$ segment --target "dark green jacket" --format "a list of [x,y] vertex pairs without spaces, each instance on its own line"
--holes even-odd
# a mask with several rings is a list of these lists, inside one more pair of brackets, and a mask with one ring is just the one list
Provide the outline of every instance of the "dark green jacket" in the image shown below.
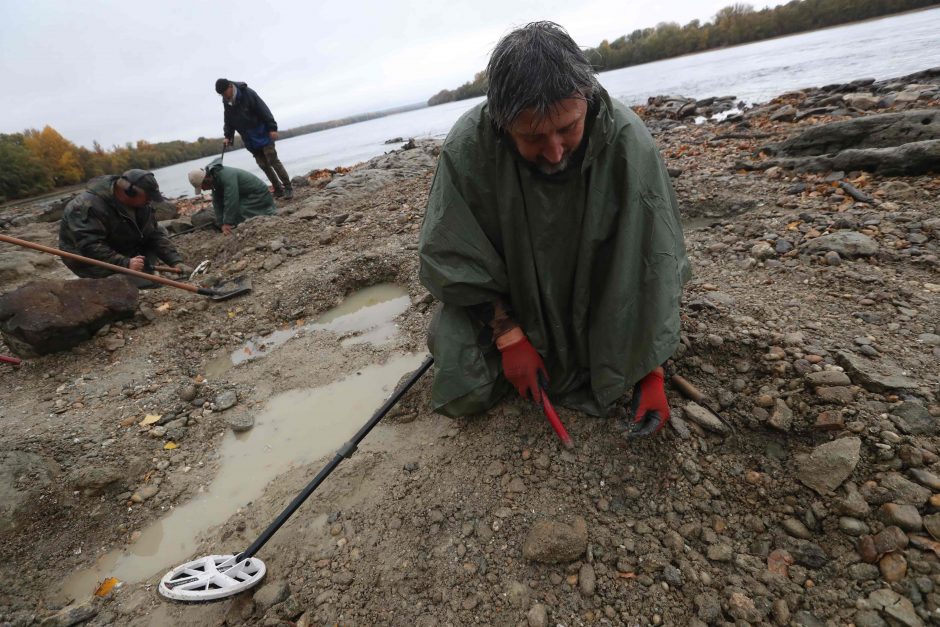
[[419,244],[420,280],[443,305],[432,342],[436,369],[431,405],[436,409],[490,385],[501,375],[500,355],[491,345],[481,346],[477,339],[480,326],[465,308],[500,298],[509,303],[515,318],[545,361],[550,379],[549,396],[561,404],[601,415],[638,380],[672,355],[679,341],[679,302],[683,284],[690,276],[677,204],[668,174],[648,130],[630,109],[601,92],[582,162],[556,179],[536,173],[494,129],[485,101],[460,117],[445,141],[431,190]]
[[[181,263],[183,258],[170,241],[167,232],[157,224],[154,211],[150,205],[135,210],[123,206],[113,196],[114,182],[120,177],[113,175],[107,175],[92,179],[85,190],[69,202],[65,208],[59,231],[59,249],[110,263],[127,267],[131,258],[140,255],[156,257],[171,265]],[[97,267],[70,261],[65,265],[88,274],[104,276],[108,271],[97,272]]]
[[220,159],[215,159],[206,167],[207,175],[213,176],[213,207],[215,212],[217,225],[236,225],[252,217],[263,215],[274,215],[276,210],[273,198],[266,184],[253,174],[241,169],[222,165]]

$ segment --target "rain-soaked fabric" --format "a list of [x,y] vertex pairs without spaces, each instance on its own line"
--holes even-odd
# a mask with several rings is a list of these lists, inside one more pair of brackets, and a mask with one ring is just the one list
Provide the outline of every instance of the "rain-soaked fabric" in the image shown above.
[[603,92],[599,94],[583,160],[561,175],[548,177],[537,172],[494,129],[485,101],[462,116],[446,138],[430,194],[419,245],[421,281],[443,305],[433,323],[428,342],[437,367],[432,392],[432,408],[452,416],[484,410],[509,388],[501,375],[499,353],[491,343],[480,343],[481,325],[465,308],[501,298],[510,305],[515,318],[544,359],[550,377],[548,392],[554,402],[600,416],[639,379],[671,356],[679,341],[679,302],[683,283],[690,277],[676,200],[668,175],[650,134],[635,113]]
[[261,179],[242,169],[221,165],[221,158],[216,158],[206,167],[206,173],[213,176],[213,205],[217,225],[237,225],[250,218],[262,215],[274,215],[276,210],[272,195]]
[[[171,242],[165,229],[158,224],[154,210],[151,203],[135,209],[123,206],[114,196],[114,187],[119,175],[106,175],[90,179],[86,188],[66,205],[59,229],[59,249],[116,265],[128,267],[131,258],[142,254],[155,262],[161,260],[170,265],[176,265],[182,262],[182,257]],[[62,259],[64,263],[78,276],[90,278],[101,278],[114,274],[110,270],[76,261]]]

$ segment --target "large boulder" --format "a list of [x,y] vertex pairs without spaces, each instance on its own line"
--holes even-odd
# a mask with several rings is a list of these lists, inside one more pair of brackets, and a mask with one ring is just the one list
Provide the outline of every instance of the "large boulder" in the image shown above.
[[865,116],[850,120],[830,123],[815,127],[785,141],[763,147],[761,152],[776,157],[755,163],[738,163],[739,168],[764,170],[774,167],[780,167],[803,172],[848,171],[863,170],[889,176],[912,176],[937,171],[940,163],[940,112],[931,108],[894,113]]
[[806,172],[849,171],[860,170],[877,173],[886,176],[915,176],[938,170],[940,162],[940,139],[911,142],[894,147],[857,149],[847,149],[832,155],[786,158],[774,158],[754,163],[743,162],[736,165],[741,168],[764,170],[774,167],[792,169],[798,172]]
[[47,280],[31,282],[0,297],[0,333],[9,347],[19,355],[28,357],[66,350],[90,338],[104,325],[119,319],[132,317],[137,309],[138,288],[122,276],[113,276],[105,279]]
[[152,204],[154,210],[156,219],[158,222],[173,219],[179,217],[179,210],[176,204],[169,201],[161,201]]
[[202,227],[215,223],[215,215],[214,211],[211,207],[209,208],[202,209],[193,214],[190,218],[193,227]]
[[878,251],[878,245],[876,241],[864,234],[853,231],[837,231],[809,240],[802,248],[804,252],[811,254],[823,253],[829,251],[834,251],[844,258],[866,257],[875,255]]
[[835,122],[814,127],[781,143],[764,146],[763,151],[771,155],[796,157],[803,156],[830,155],[849,149],[865,149],[894,147],[909,143],[940,139],[940,112],[932,109],[925,109],[860,117],[851,120]]
[[192,229],[193,225],[190,219],[183,217],[185,218],[172,219],[159,222],[159,226],[165,229],[170,234],[177,234],[186,232]]
[[57,222],[62,218],[66,205],[78,194],[72,194],[65,197],[55,200],[48,204],[44,205],[41,211],[37,214],[36,218],[38,222]]

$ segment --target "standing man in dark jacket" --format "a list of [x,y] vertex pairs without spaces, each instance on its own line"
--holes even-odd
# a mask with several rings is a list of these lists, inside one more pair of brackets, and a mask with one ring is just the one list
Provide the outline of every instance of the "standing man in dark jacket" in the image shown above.
[[273,185],[275,197],[293,198],[293,192],[290,179],[276,152],[275,142],[278,138],[278,130],[277,123],[265,102],[245,82],[234,82],[224,78],[218,78],[215,84],[215,91],[222,96],[224,109],[224,134],[226,146],[232,144],[234,137],[234,131],[238,131],[246,147]]
[[[146,271],[160,260],[183,271],[182,257],[170,241],[165,230],[158,225],[151,203],[164,200],[153,173],[139,169],[131,169],[120,175],[106,175],[91,179],[86,189],[67,204],[60,224],[59,246],[62,250],[138,271]],[[107,269],[63,258],[66,266],[76,275],[83,278],[104,278],[114,273]],[[132,278],[142,288],[156,285]]]

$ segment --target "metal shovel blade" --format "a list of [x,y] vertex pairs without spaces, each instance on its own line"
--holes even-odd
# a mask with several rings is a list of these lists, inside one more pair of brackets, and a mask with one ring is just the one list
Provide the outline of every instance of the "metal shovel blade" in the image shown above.
[[210,288],[202,288],[204,294],[210,296],[213,300],[222,301],[250,292],[252,288],[249,277],[241,276],[230,279]]

